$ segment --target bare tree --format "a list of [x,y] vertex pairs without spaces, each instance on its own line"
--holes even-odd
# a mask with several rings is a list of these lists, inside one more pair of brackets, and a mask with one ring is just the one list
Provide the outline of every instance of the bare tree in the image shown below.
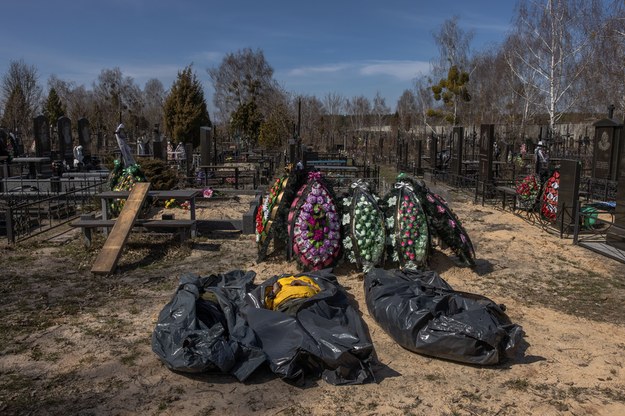
[[415,79],[414,87],[417,110],[417,122],[424,126],[424,133],[434,130],[429,123],[428,111],[434,106],[434,101],[430,86],[432,80],[425,75],[421,75]]
[[[514,58],[510,57],[509,61],[515,63],[509,66],[521,81],[526,91],[526,97],[545,97],[542,106],[549,116],[550,131],[553,131],[556,124],[563,114],[573,108],[580,96],[576,89],[576,83],[590,62],[582,58],[590,43],[584,24],[593,6],[594,1],[580,0],[523,0],[519,5],[515,29],[519,46],[512,51]],[[534,94],[535,89],[538,93]]]
[[234,53],[227,54],[218,68],[209,68],[207,71],[211,78],[214,89],[213,101],[218,111],[217,119],[224,122],[228,122],[232,114],[242,105],[247,104],[250,100],[254,99],[260,108],[264,108],[263,97],[267,96],[268,90],[276,89],[276,83],[273,79],[273,69],[266,61],[262,50],[252,51],[249,47]]
[[470,51],[470,44],[474,35],[472,31],[464,31],[458,24],[458,17],[456,16],[444,21],[439,30],[433,34],[434,39],[439,51],[438,61],[434,62],[432,73],[435,78],[445,77],[450,67],[455,66],[461,70],[467,70],[469,61]]
[[146,82],[143,91],[144,111],[144,115],[150,127],[163,123],[163,107],[167,93],[161,81],[157,79],[151,79]]
[[368,151],[369,133],[367,128],[369,125],[369,120],[371,112],[371,102],[363,95],[357,96],[347,101],[346,108],[350,123],[352,143],[351,142],[352,152],[357,156],[362,156],[366,164],[368,157]]
[[376,161],[385,154],[385,134],[382,133],[386,123],[385,122],[390,112],[390,108],[386,105],[386,101],[384,97],[383,98],[378,90],[373,100],[373,106],[372,111],[373,121],[377,134],[377,151],[374,155],[374,161]]
[[97,103],[105,128],[110,129],[111,135],[116,127],[121,121],[129,125],[128,130],[132,132],[136,121],[136,117],[141,113],[142,100],[141,99],[141,90],[135,85],[134,80],[130,77],[124,77],[120,69],[116,67],[112,69],[103,69],[98,77],[97,82],[93,84],[93,89]]
[[325,112],[324,122],[325,120],[325,131],[329,138],[328,140],[330,148],[334,149],[339,137],[341,136],[341,132],[339,131],[341,124],[341,117],[345,110],[346,99],[341,95],[336,93],[328,93],[323,100],[323,104]]
[[302,142],[312,145],[317,144],[322,145],[317,147],[322,147],[327,150],[326,143],[321,143],[322,133],[322,124],[321,122],[325,113],[323,105],[317,97],[313,96],[298,96],[294,99],[301,106],[300,135]]
[[617,113],[625,115],[625,55],[625,5],[623,1],[614,1],[605,8],[601,8],[593,19],[595,31],[591,37],[591,45],[584,59],[592,60],[593,64],[589,65],[581,78],[581,87],[584,92],[584,99],[580,101],[579,110],[589,113],[605,113],[607,104],[615,104]]
[[[4,119],[7,112],[11,112],[11,120],[4,120],[14,125],[7,124],[7,127],[19,130],[22,134],[31,135],[33,127],[32,119],[40,110],[42,103],[42,89],[38,82],[38,74],[36,68],[31,65],[27,65],[23,60],[10,62],[7,73],[3,76],[0,92],[0,106],[4,108]],[[14,106],[19,105],[19,108]]]

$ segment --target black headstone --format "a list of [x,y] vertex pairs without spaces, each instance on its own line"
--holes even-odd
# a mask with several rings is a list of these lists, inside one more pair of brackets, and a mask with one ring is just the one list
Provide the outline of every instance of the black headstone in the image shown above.
[[484,124],[480,126],[479,155],[479,165],[480,181],[487,182],[491,182],[493,178],[493,168],[492,170],[493,160],[494,134],[494,124]]
[[581,171],[581,162],[574,160],[561,159],[559,173],[560,173],[558,193],[558,197],[557,212],[563,214],[558,216],[558,227],[562,226],[563,221],[565,227],[572,226],[576,213],[576,203],[579,197],[579,191]]
[[622,124],[617,123],[610,119],[603,119],[594,123],[595,129],[594,148],[593,159],[593,177],[600,179],[617,180],[619,160],[620,135],[622,131]]
[[91,143],[90,126],[89,121],[85,118],[80,118],[77,123],[78,125],[78,137],[79,143],[83,148],[83,154],[86,158],[91,156]]
[[452,141],[451,148],[452,146],[451,164],[452,174],[459,176],[463,175],[462,174],[462,164],[464,129],[463,127],[454,127],[452,131]]
[[166,151],[167,153],[166,144],[163,142],[162,137],[158,128],[158,125],[156,125],[152,133],[152,149],[154,158],[162,160],[166,160],[167,158]]
[[[617,185],[616,206],[614,216],[614,221],[615,225],[621,228],[625,228],[625,146],[620,149],[619,158],[619,169],[617,173],[617,179],[618,183]],[[625,251],[625,238],[622,237],[608,231],[606,238],[606,243]]]
[[35,157],[51,157],[51,148],[49,126],[47,118],[43,114],[34,118],[34,127],[35,149]]
[[429,158],[430,169],[434,170],[436,169],[436,165],[438,153],[437,151],[438,143],[438,136],[433,133],[432,132],[430,141]]
[[210,158],[212,147],[212,139],[213,137],[212,132],[212,128],[207,126],[201,126],[200,129],[201,165],[210,165]]
[[65,116],[63,116],[58,119],[57,124],[57,128],[59,140],[59,157],[66,161],[71,167],[73,164],[73,141],[71,133],[71,122],[69,118]]
[[423,173],[422,163],[423,149],[423,141],[421,140],[417,140],[415,145],[416,157],[416,173],[420,175],[421,174]]

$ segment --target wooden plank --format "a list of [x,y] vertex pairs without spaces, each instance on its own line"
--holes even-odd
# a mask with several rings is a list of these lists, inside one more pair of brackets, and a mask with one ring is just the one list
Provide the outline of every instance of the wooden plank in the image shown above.
[[150,182],[140,182],[135,184],[126,201],[123,208],[112,229],[103,247],[95,261],[92,267],[91,272],[95,274],[110,274],[116,266],[129,234],[144,202],[145,202],[150,186]]

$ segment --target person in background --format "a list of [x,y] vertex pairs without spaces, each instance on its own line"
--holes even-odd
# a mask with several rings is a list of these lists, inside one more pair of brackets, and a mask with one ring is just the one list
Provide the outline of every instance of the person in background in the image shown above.
[[544,142],[540,140],[535,150],[536,168],[536,173],[539,177],[542,184],[548,178],[549,170],[549,157],[548,150]]

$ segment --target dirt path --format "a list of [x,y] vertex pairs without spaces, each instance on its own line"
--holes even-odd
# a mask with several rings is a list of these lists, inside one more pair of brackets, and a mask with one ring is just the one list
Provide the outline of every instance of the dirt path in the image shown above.
[[[122,273],[106,278],[93,278],[88,271],[102,241],[95,240],[94,249],[85,252],[77,235],[63,243],[37,243],[0,249],[0,312],[0,414],[159,415],[311,415],[527,415],[625,415],[625,277],[624,266],[544,232],[512,214],[474,204],[458,193],[445,193],[446,199],[462,220],[476,246],[478,265],[473,269],[458,267],[449,252],[436,250],[431,266],[456,289],[479,293],[506,305],[509,317],[524,328],[529,346],[523,356],[494,367],[476,367],[417,355],[398,346],[371,319],[365,305],[361,275],[343,264],[334,271],[360,310],[370,330],[379,362],[376,369],[377,384],[335,387],[320,380],[308,380],[304,387],[295,387],[262,370],[244,384],[226,375],[180,375],[167,370],[151,351],[150,338],[158,313],[171,297],[182,272],[193,272],[202,275],[225,272],[238,268],[257,271],[259,281],[277,274],[297,271],[295,264],[286,262],[279,254],[260,264],[255,263],[256,254],[253,236],[214,240],[200,239],[181,247],[167,237],[145,239],[133,234],[119,264]],[[249,207],[247,202],[216,204],[203,215],[228,219]]]

